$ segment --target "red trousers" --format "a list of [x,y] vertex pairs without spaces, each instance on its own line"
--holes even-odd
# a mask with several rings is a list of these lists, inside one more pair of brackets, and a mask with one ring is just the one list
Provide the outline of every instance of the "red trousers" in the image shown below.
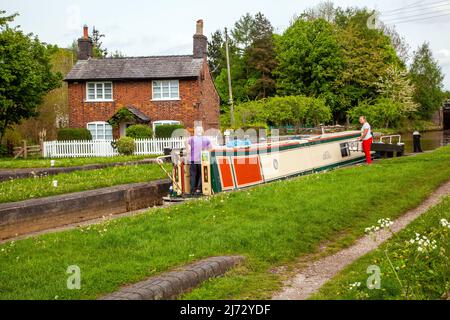
[[365,154],[367,163],[370,164],[371,164],[372,161],[371,156],[371,147],[373,140],[372,136],[371,138],[362,141],[362,145],[363,151]]

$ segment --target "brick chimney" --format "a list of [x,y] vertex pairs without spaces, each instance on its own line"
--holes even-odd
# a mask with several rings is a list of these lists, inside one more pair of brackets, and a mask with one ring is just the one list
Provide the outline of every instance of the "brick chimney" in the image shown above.
[[196,32],[193,37],[193,54],[194,58],[206,58],[207,50],[207,37],[203,35],[203,19],[202,21],[201,19],[197,21],[196,26]]
[[89,37],[88,32],[88,26],[84,24],[83,31],[83,37],[78,39],[78,49],[77,54],[78,60],[86,60],[89,58],[93,56],[93,43],[91,38]]

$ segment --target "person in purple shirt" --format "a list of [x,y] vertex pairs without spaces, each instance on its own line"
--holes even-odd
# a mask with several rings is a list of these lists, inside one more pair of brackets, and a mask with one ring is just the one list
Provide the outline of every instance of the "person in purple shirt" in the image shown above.
[[187,149],[188,162],[190,165],[190,182],[191,194],[196,195],[201,194],[202,187],[201,174],[201,152],[204,150],[210,150],[212,147],[210,140],[207,137],[203,136],[203,127],[195,127],[195,135],[189,138],[186,145]]

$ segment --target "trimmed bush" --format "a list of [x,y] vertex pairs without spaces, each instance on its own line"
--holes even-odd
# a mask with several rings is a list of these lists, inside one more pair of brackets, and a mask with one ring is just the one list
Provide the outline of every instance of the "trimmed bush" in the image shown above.
[[173,131],[177,130],[178,129],[184,129],[184,126],[182,125],[157,125],[155,129],[155,137],[158,138],[170,138],[172,135]]
[[92,140],[92,136],[90,132],[90,131],[85,128],[63,128],[58,130],[57,136],[57,140]]
[[134,139],[139,139],[152,138],[153,132],[152,134],[152,130],[149,126],[141,124],[137,124],[131,126],[126,129],[126,136],[130,137]]
[[135,149],[135,142],[133,138],[124,136],[126,137],[121,137],[117,142],[117,149],[120,154],[125,155],[132,155]]

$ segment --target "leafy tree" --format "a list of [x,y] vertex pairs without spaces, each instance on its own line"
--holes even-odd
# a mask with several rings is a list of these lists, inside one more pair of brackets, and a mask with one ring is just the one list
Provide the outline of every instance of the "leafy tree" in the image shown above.
[[[63,81],[61,86],[48,92],[44,97],[42,102],[37,108],[39,115],[21,122],[21,124],[12,128],[19,133],[20,133],[22,137],[35,142],[39,141],[39,132],[45,129],[47,140],[56,139],[57,129],[67,126],[68,122],[69,107],[68,104],[68,84]],[[57,48],[51,56],[52,72],[59,72],[64,76],[70,71],[73,66],[72,52],[69,49]]]
[[208,41],[207,54],[209,68],[213,77],[216,78],[220,74],[222,69],[226,67],[225,56],[225,42],[223,34],[220,30],[216,30],[211,36],[211,40]]
[[379,95],[378,91],[380,79],[385,78],[389,66],[400,66],[401,62],[398,58],[389,38],[380,30],[367,28],[367,21],[372,13],[364,9],[349,8],[345,10],[339,9],[336,14],[337,37],[343,61],[343,70],[338,80],[339,86],[339,92],[341,99],[339,105],[334,111],[339,113],[338,118],[342,118],[346,110],[355,106],[361,101],[376,99]]
[[309,20],[322,19],[328,22],[334,22],[336,17],[336,13],[338,9],[334,7],[334,5],[332,1],[324,1],[315,6],[315,7],[304,10],[306,11],[300,16]]
[[234,27],[231,31],[231,35],[236,46],[242,55],[245,50],[253,41],[253,37],[255,33],[254,29],[255,25],[255,21],[253,17],[248,13],[246,13],[235,23]]
[[55,88],[60,86],[62,77],[60,73],[53,73],[51,70],[51,55],[55,52],[56,47],[42,43],[38,39],[31,34],[25,34],[16,27],[12,28],[7,24],[12,21],[16,15],[8,16],[4,16],[5,11],[0,11],[0,62],[1,66],[0,71],[0,142],[3,137],[7,128],[19,123],[23,119],[27,119],[38,115],[37,107],[41,104],[46,93]]
[[399,102],[394,101],[388,98],[380,98],[373,102],[372,104],[367,101],[361,102],[358,106],[349,110],[348,113],[351,120],[355,123],[357,123],[360,116],[364,115],[374,128],[381,128],[398,127],[402,120],[407,119],[407,113],[406,113],[403,105]]
[[429,44],[425,42],[414,52],[412,64],[410,70],[410,76],[415,88],[414,95],[414,99],[419,105],[418,114],[424,118],[429,119],[432,115],[442,104],[444,97],[442,90],[443,90],[443,76],[442,71],[438,63],[433,57]]
[[103,34],[97,29],[96,29],[94,25],[92,33],[93,51],[93,56],[96,58],[102,58],[107,57],[108,53],[107,49],[102,47],[102,44],[101,39],[106,36]]
[[333,26],[325,20],[321,19],[312,20],[308,21],[303,18],[298,18],[277,40],[276,45],[278,65],[276,70],[277,80],[277,93],[283,95],[303,95],[317,97],[324,97],[329,105],[335,110],[339,104],[338,87],[338,81],[344,65],[343,59]]
[[272,75],[274,70],[277,65],[273,32],[273,28],[269,20],[261,13],[255,14],[253,29],[251,35],[252,41],[251,45],[246,50],[244,56],[244,63],[248,80],[246,92],[250,99],[255,99],[264,98],[275,94],[275,81]]
[[412,97],[414,93],[414,87],[408,77],[407,71],[396,67],[390,66],[387,70],[386,76],[379,81],[378,86],[378,92],[381,97],[387,98],[395,102],[400,104],[405,112],[412,112],[417,110],[417,104]]

